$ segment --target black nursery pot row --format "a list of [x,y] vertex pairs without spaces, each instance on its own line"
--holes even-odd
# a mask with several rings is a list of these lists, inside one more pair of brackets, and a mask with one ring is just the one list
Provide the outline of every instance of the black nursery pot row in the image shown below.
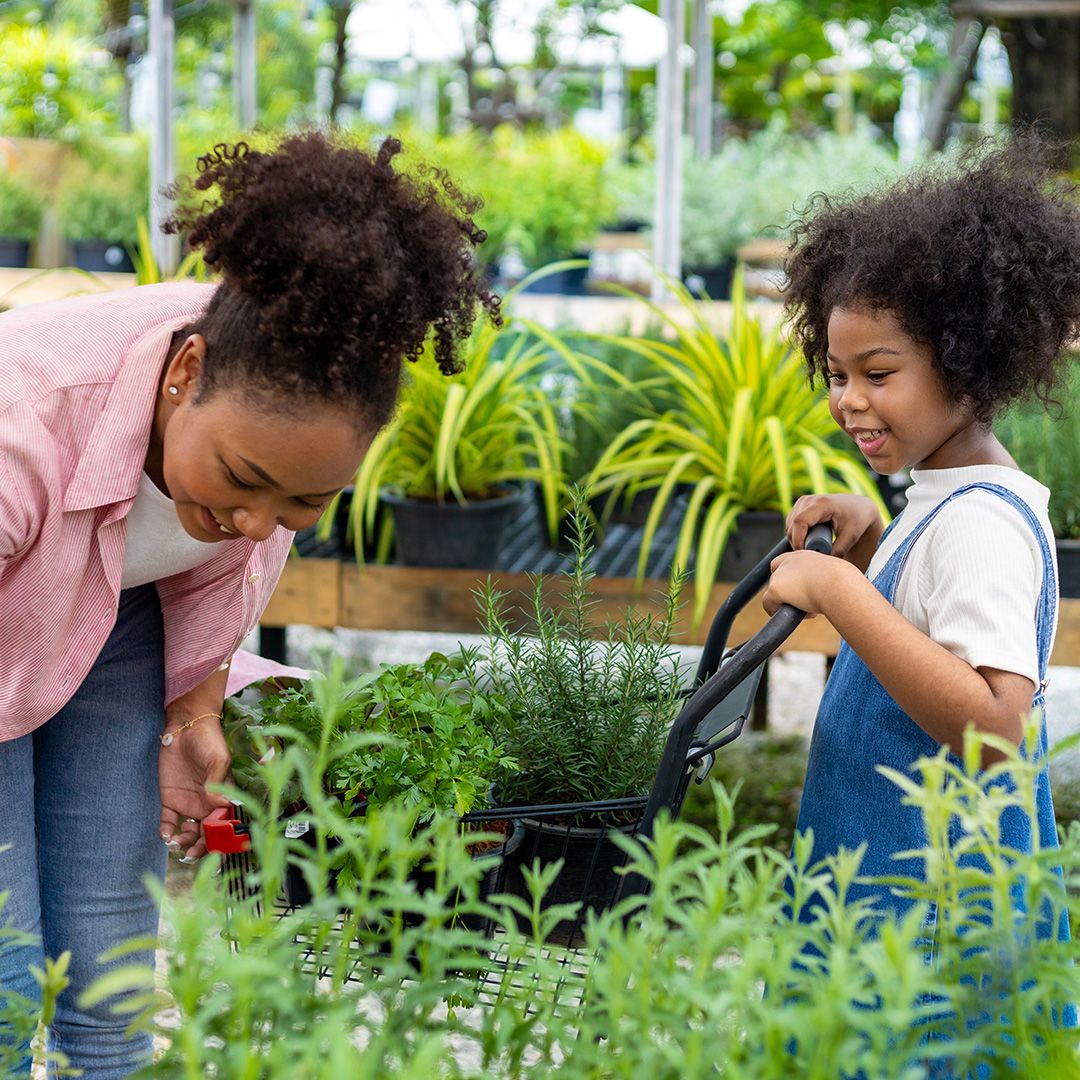
[[[614,832],[635,836],[646,801],[642,798],[595,805],[605,808],[597,811],[588,804],[519,808],[491,808],[464,819],[482,831],[504,821],[506,837],[502,844],[473,856],[486,867],[478,888],[480,898],[488,901],[502,893],[531,898],[524,870],[538,862],[542,868],[562,859],[563,866],[544,897],[542,906],[579,903],[577,917],[561,920],[548,935],[547,943],[575,949],[583,943],[587,912],[607,910],[619,900],[626,877],[618,871],[626,865],[627,855],[611,837]],[[224,853],[224,870],[232,898],[252,897],[251,867],[241,810],[234,811],[231,818],[219,811],[207,832],[208,848]],[[309,883],[296,863],[287,865],[281,899],[288,910],[304,906],[312,901]],[[462,912],[459,922],[474,931],[490,935],[494,928],[490,921],[472,912]],[[435,885],[433,872],[419,866],[411,876],[421,895]],[[286,833],[315,848],[315,831],[292,822]],[[519,918],[520,929],[528,934],[532,927]],[[338,844],[332,837],[327,842],[330,851]],[[327,886],[332,892],[335,884],[333,874]]]

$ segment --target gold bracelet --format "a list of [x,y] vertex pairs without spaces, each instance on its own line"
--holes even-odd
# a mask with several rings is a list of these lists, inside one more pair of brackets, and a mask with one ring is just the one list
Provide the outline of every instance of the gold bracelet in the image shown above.
[[210,713],[206,713],[189,720],[171,731],[163,733],[159,738],[162,746],[170,746],[174,741],[176,736],[183,731],[191,727],[200,720],[211,717],[220,720],[222,714]]

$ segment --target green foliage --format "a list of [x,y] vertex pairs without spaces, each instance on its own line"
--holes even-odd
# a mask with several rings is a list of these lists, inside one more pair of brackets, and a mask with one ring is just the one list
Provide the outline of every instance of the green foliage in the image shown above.
[[[703,161],[687,152],[684,162],[684,186],[682,220],[682,262],[687,266],[709,266],[734,256],[739,246],[756,237],[784,237],[809,197],[819,190],[833,195],[850,190],[864,190],[899,176],[902,170],[888,145],[874,136],[869,125],[861,125],[849,136],[823,131],[808,139],[794,134],[781,121],[746,139],[728,138],[713,157]],[[624,168],[613,181],[622,196],[619,216],[651,222],[655,185],[655,167],[649,163]]]
[[149,228],[145,217],[140,216],[137,221],[137,242],[131,253],[133,264],[135,268],[136,284],[140,285],[160,283],[167,280],[175,281],[190,278],[203,283],[208,279],[209,273],[201,250],[188,251],[181,260],[175,271],[170,275],[166,275],[158,263],[154,251]]
[[534,268],[568,256],[590,244],[598,230],[614,213],[614,200],[605,183],[604,167],[609,153],[604,146],[569,128],[545,132],[523,132],[503,124],[488,136],[469,131],[434,140],[416,131],[413,138],[430,160],[448,171],[462,189],[482,197],[484,204],[474,217],[489,237],[477,254],[486,265],[493,265],[509,247],[517,247],[528,266]]
[[566,610],[547,604],[544,577],[536,576],[529,613],[534,639],[512,633],[504,595],[488,581],[478,593],[486,635],[485,662],[476,694],[494,694],[499,706],[493,710],[494,729],[522,770],[500,783],[497,800],[504,805],[588,802],[646,793],[651,786],[669,726],[677,711],[682,680],[677,652],[669,646],[680,584],[676,579],[668,589],[666,614],[661,618],[628,610],[619,620],[598,625],[592,614],[597,602],[591,592],[591,532],[579,492],[574,514],[574,556],[565,584]]
[[[376,437],[357,474],[352,505],[354,535],[374,538],[378,530],[379,490],[389,486],[412,498],[467,503],[499,495],[510,483],[535,480],[554,497],[558,476],[557,424],[552,406],[537,380],[553,351],[581,375],[586,371],[583,363],[560,338],[528,319],[512,318],[501,332],[481,316],[459,355],[465,369],[449,377],[440,373],[427,350],[418,362],[408,367],[396,417]],[[333,505],[323,520],[330,522]]]
[[[1043,901],[1076,921],[1080,906],[1080,824],[1074,823],[1061,849],[1020,856],[1000,844],[997,823],[1006,804],[1032,808],[1038,770],[1008,747],[1014,793],[986,787],[991,775],[974,773],[983,740],[968,732],[963,765],[943,752],[918,764],[923,783],[902,785],[927,822],[926,880],[896,884],[921,900],[901,923],[887,918],[874,936],[865,903],[844,903],[859,866],[859,852],[844,852],[809,866],[809,843],[801,839],[792,858],[759,845],[763,828],[741,829],[739,803],[717,785],[711,830],[661,818],[650,842],[620,840],[651,891],[637,911],[635,898],[587,922],[587,949],[576,955],[540,946],[547,922],[561,916],[538,905],[555,867],[526,872],[533,896],[478,898],[478,869],[452,821],[441,817],[423,830],[401,806],[348,820],[334,800],[317,801],[323,786],[314,762],[289,750],[268,765],[269,806],[245,798],[251,820],[250,900],[227,896],[212,859],[200,868],[190,895],[168,904],[169,1000],[148,1004],[134,1022],[150,1029],[154,1007],[172,1003],[180,1015],[152,1069],[155,1079],[209,1076],[304,1080],[327,1077],[604,1078],[779,1080],[863,1075],[878,1080],[919,1080],[931,1063],[949,1059],[949,1075],[966,1076],[982,1064],[990,1077],[1072,1077],[1080,1070],[1076,1033],[1055,1022],[1054,1010],[1075,996],[1074,944],[1033,940],[1030,921],[1016,915],[1009,890],[1021,889],[1034,912]],[[284,918],[260,898],[275,895],[287,864],[302,868],[312,883],[325,882],[329,835],[339,836],[363,871],[334,897],[318,887],[312,903]],[[316,826],[316,844],[286,839],[280,824],[281,792],[294,783],[314,792],[316,803],[304,816]],[[490,943],[452,921],[459,906],[490,915],[499,926],[505,966],[489,955]],[[932,961],[927,963],[926,900],[938,901],[938,939]],[[431,889],[419,893],[410,869],[423,858],[434,871]],[[791,919],[792,895],[798,905],[815,896],[821,905],[806,923]],[[960,852],[983,857],[983,866],[957,864]],[[513,912],[526,916],[530,931],[519,933]]]
[[137,169],[125,154],[118,160],[109,161],[107,152],[97,150],[92,163],[84,161],[69,170],[64,179],[57,201],[57,211],[66,235],[71,239],[101,239],[135,246],[138,239],[138,220],[149,204],[148,180],[145,163]]
[[19,181],[17,177],[7,172],[0,172],[0,236],[29,240],[35,238],[39,230],[44,204],[34,191]]
[[832,445],[836,430],[824,398],[809,385],[802,360],[784,341],[779,326],[766,331],[749,310],[739,273],[733,288],[730,329],[718,333],[708,322],[699,304],[681,284],[669,283],[682,307],[682,319],[639,297],[669,330],[673,340],[655,343],[631,338],[613,339],[649,360],[678,402],[658,417],[640,419],[615,438],[593,471],[588,484],[594,494],[636,486],[657,491],[643,534],[637,576],[642,581],[656,530],[678,484],[693,486],[679,537],[673,566],[686,569],[694,549],[695,623],[703,617],[726,542],[741,511],[770,509],[787,513],[797,497],[811,492],[854,491],[872,497],[886,514],[876,488],[853,450]]
[[90,43],[75,36],[62,27],[2,25],[0,32],[0,135],[59,138],[71,141],[83,136],[89,128],[103,126],[102,108],[104,104],[90,75],[93,59]]
[[[32,1001],[15,992],[0,986],[0,1076],[6,1077],[19,1075],[19,1067],[25,1059],[40,1022],[51,1023],[55,1015],[57,1000],[69,983],[67,974],[72,953],[64,952],[57,958],[45,957],[44,970],[32,964],[29,969],[39,985],[41,998],[40,1002]],[[9,893],[0,891],[0,956],[32,944],[35,939],[30,935],[13,929],[4,922],[2,915]],[[67,1071],[67,1059],[62,1053],[54,1052],[42,1055],[58,1075],[73,1075]],[[0,846],[0,856],[7,849]]]
[[[485,805],[488,786],[516,766],[487,730],[493,702],[468,692],[476,660],[468,652],[452,659],[435,652],[421,664],[383,665],[380,671],[352,680],[339,704],[329,712],[311,683],[281,689],[251,701],[229,700],[225,725],[233,756],[233,776],[241,786],[266,798],[269,789],[264,773],[266,753],[272,745],[277,753],[292,748],[314,760],[329,732],[323,791],[338,801],[346,815],[359,808],[399,803],[415,809],[422,824],[440,813],[460,816]],[[289,804],[303,799],[302,789],[288,791]]]
[[1080,356],[1073,359],[1072,366],[1061,396],[1064,400],[1064,416],[1055,408],[1049,410],[1040,402],[1026,403],[1012,409],[995,423],[995,432],[1015,460],[1018,466],[1050,489],[1049,516],[1055,537],[1066,539],[1080,539],[1080,407]]

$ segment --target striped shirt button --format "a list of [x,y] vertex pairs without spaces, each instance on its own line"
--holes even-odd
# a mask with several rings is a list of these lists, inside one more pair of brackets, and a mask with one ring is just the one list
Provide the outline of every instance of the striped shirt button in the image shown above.
[[253,573],[248,577],[248,581],[250,584],[254,584],[258,582],[261,578],[261,573]]

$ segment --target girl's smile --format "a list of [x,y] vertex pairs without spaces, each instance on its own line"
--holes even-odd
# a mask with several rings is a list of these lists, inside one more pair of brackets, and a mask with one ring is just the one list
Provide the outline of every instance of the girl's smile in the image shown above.
[[1014,464],[987,426],[976,423],[969,408],[953,400],[934,360],[933,347],[906,334],[892,312],[839,308],[832,310],[828,325],[829,408],[834,420],[852,438],[876,473],[891,474],[910,468],[947,468],[978,464]]

